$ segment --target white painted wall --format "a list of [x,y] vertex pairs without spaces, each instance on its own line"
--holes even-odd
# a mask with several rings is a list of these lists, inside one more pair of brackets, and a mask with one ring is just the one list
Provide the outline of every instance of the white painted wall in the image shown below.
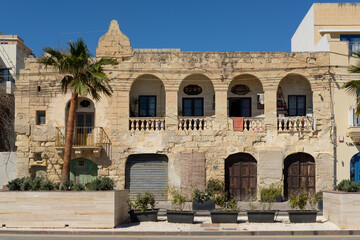
[[17,152],[0,152],[0,189],[2,189],[2,186],[7,184],[8,182],[9,181],[15,178],[16,178],[16,165],[18,161],[18,159],[16,153]]
[[314,6],[312,6],[298,27],[291,40],[291,51],[294,52],[298,52],[313,51],[314,49]]
[[327,38],[327,34],[326,36],[325,34],[315,47],[314,50],[315,51],[330,51],[330,46]]

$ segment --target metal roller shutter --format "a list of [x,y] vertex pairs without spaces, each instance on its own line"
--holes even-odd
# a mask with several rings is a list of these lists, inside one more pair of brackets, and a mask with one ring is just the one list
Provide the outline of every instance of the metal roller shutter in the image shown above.
[[134,199],[140,191],[141,193],[150,192],[154,194],[156,200],[163,200],[166,198],[165,194],[168,184],[168,161],[166,155],[154,154],[141,154],[137,155],[129,155],[126,165],[126,171],[125,186],[130,192],[130,198]]

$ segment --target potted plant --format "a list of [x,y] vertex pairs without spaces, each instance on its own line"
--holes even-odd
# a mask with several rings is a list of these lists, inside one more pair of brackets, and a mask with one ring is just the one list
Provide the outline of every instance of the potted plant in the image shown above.
[[324,192],[320,191],[316,193],[316,198],[318,202],[318,210],[323,210],[323,193]]
[[252,200],[249,204],[251,210],[247,211],[248,220],[249,222],[264,223],[269,223],[274,222],[275,215],[276,211],[271,209],[276,199],[278,192],[274,185],[272,184],[267,188],[263,188],[261,191],[261,200],[262,210],[256,210],[256,209],[254,202],[256,198],[254,195],[251,200]]
[[192,196],[193,200],[193,207],[192,205],[193,210],[208,210],[210,211],[215,209],[215,204],[213,200],[213,194],[207,191],[202,191],[196,188],[193,192]]
[[216,210],[212,210],[211,213],[211,217],[212,223],[236,223],[237,221],[239,211],[240,211],[237,206],[237,202],[236,199],[232,198],[233,197],[228,198],[229,194],[227,193],[222,193],[217,195],[216,194],[214,201],[217,207]]
[[[314,207],[317,202],[317,198],[309,198],[307,191],[301,191],[295,194],[291,194],[289,200],[291,209],[299,209],[297,210],[290,210],[288,211],[289,217],[291,223],[312,223],[316,221],[317,212]],[[308,202],[311,206],[312,210],[307,210],[305,209]]]
[[270,196],[275,196],[274,202],[281,202],[282,200],[282,186],[283,185],[279,184],[276,185],[272,183],[269,187],[265,188],[262,189],[260,194],[262,203],[263,201],[266,202],[266,197],[272,195]]
[[168,192],[172,199],[171,204],[172,202],[172,210],[167,210],[167,218],[168,222],[175,223],[193,223],[195,212],[196,211],[185,211],[183,210],[185,205],[186,199],[186,195],[182,194],[180,190],[176,188],[168,187]]
[[207,192],[209,192],[215,194],[220,194],[224,192],[225,186],[224,182],[220,180],[216,179],[210,179],[207,183]]
[[129,212],[130,218],[132,222],[154,221],[157,221],[158,211],[158,209],[155,209],[155,201],[154,196],[151,192],[147,192],[143,194],[139,192],[134,201],[129,200],[128,202],[131,210]]

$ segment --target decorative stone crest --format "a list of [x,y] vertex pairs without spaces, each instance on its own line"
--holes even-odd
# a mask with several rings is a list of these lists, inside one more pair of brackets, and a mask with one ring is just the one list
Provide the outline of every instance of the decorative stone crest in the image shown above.
[[99,39],[98,46],[96,50],[96,56],[99,57],[112,57],[117,58],[128,57],[132,56],[133,51],[128,37],[124,34],[120,30],[118,22],[116,20],[112,20],[110,24],[109,28],[106,34],[105,34]]

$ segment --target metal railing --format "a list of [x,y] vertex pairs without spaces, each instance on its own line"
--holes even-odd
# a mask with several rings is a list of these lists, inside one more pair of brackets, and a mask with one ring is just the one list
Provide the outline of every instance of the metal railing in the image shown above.
[[[73,142],[73,146],[76,147],[102,147],[107,144],[111,143],[109,138],[102,127],[75,127],[74,129]],[[56,130],[56,143],[55,143],[57,147],[65,147],[66,131],[65,127],[57,127]]]
[[129,130],[132,131],[161,131],[165,130],[165,118],[147,117],[143,117],[139,118],[129,118]]
[[[244,117],[243,120],[243,127],[242,131],[247,132],[263,132],[264,130],[264,117],[251,117],[253,118],[248,117]],[[230,117],[228,119],[228,128],[231,130],[235,129],[234,128],[233,124],[234,118]]]
[[316,128],[316,123],[314,118],[313,117],[303,116],[295,116],[293,117],[278,117],[277,125],[279,133],[280,132],[295,132],[310,131],[314,131]]
[[181,130],[199,130],[212,129],[213,125],[213,117],[187,117],[179,116],[178,119],[178,129]]

